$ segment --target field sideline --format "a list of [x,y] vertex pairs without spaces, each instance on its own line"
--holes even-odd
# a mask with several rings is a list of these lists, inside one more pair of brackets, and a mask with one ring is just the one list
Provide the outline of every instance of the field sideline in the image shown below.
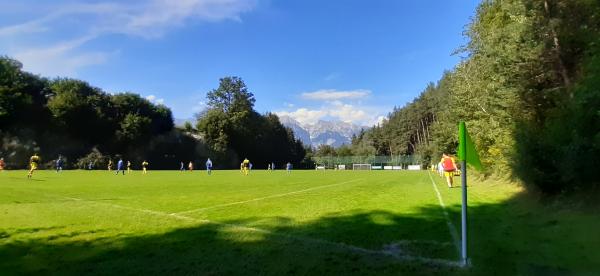
[[25,179],[26,171],[5,171],[0,174],[0,269],[3,273],[88,274],[196,273],[209,274],[288,274],[342,273],[347,274],[478,274],[482,273],[517,274],[573,273],[590,274],[600,271],[600,237],[594,229],[600,229],[599,214],[592,212],[562,210],[558,212],[531,199],[518,186],[493,182],[473,183],[469,188],[470,237],[473,268],[466,270],[457,267],[458,254],[457,247],[460,222],[460,188],[448,189],[438,175],[422,171],[295,171],[289,175],[284,171],[255,171],[246,177],[238,171],[216,171],[209,177],[205,172],[151,171],[145,176],[139,170],[125,176],[103,171],[37,171],[32,180]]

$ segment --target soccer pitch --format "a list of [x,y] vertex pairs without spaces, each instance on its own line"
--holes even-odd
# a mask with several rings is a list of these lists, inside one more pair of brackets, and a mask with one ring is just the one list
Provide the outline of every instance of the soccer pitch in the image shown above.
[[[469,188],[472,269],[458,268],[458,237],[460,222],[460,188],[448,189],[441,178],[433,173],[422,171],[296,171],[288,175],[285,171],[254,171],[247,177],[236,171],[215,171],[209,176],[205,172],[151,171],[145,176],[138,170],[124,176],[105,171],[37,171],[32,180],[26,179],[24,171],[0,172],[0,271],[4,274],[37,273],[48,274],[281,274],[459,274],[472,273],[529,274],[561,272],[590,273],[600,271],[599,234],[589,233],[590,229],[600,229],[600,221],[597,214],[564,213],[556,214],[519,197],[520,188],[510,185],[485,185],[474,182]],[[569,240],[548,242],[557,235],[574,235]]]

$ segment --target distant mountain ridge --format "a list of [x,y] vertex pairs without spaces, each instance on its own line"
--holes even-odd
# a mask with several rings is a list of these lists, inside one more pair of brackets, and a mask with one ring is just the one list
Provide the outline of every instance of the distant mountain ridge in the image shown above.
[[[349,123],[338,121],[326,121],[320,120],[314,124],[302,124],[291,117],[287,116],[279,116],[281,123],[285,126],[290,128],[294,133],[295,138],[300,140],[306,145],[310,145],[314,147],[324,144],[335,147],[339,147],[345,144],[348,145],[351,143],[352,136],[359,133],[363,129],[367,130],[369,127],[360,126]],[[193,126],[196,120],[192,118],[184,119],[177,118],[173,120],[176,126],[183,127],[185,122],[190,122]]]
[[359,133],[363,129],[367,129],[367,127],[355,125],[354,124],[338,121],[326,121],[320,120],[314,124],[303,124],[288,116],[279,116],[281,123],[285,126],[290,128],[294,133],[295,137],[301,141],[306,145],[310,145],[314,147],[324,144],[336,147],[346,144],[347,145],[351,143],[352,136]]

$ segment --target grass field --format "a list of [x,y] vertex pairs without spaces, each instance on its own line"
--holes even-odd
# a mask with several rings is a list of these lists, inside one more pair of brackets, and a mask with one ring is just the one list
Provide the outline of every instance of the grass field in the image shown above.
[[491,182],[469,184],[470,246],[472,268],[457,268],[458,255],[456,234],[460,232],[460,188],[448,189],[441,178],[428,172],[392,171],[295,171],[289,176],[283,171],[256,171],[245,177],[237,171],[215,171],[210,177],[204,172],[151,171],[146,176],[137,171],[124,176],[102,171],[65,171],[59,174],[52,171],[38,171],[32,180],[26,179],[24,171],[7,171],[0,174],[0,274],[112,274],[318,274],[460,274],[535,275],[600,274],[600,215],[596,212],[539,203],[514,185]]

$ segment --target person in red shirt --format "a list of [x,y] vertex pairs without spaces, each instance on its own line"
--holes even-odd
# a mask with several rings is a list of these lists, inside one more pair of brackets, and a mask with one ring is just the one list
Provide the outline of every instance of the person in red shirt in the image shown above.
[[453,180],[454,174],[457,169],[457,167],[454,158],[444,153],[441,162],[442,166],[444,170],[444,173],[448,187],[451,188],[453,187]]

